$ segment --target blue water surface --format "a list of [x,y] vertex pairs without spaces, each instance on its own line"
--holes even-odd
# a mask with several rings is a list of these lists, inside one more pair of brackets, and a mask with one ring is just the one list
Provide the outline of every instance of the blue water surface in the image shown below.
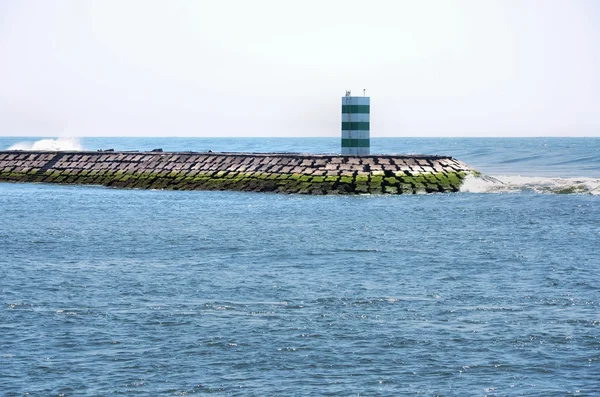
[[[328,395],[559,396],[600,394],[600,196],[579,194],[481,194],[467,193],[396,196],[312,196],[230,192],[122,190],[101,187],[0,183],[0,396],[220,395],[297,396]],[[408,152],[445,152],[479,167],[518,173],[521,165],[573,174],[595,174],[596,140],[547,140],[499,141],[421,141],[406,139]],[[115,149],[152,149],[158,142],[120,140]],[[191,144],[178,140],[159,142],[165,150],[178,150]],[[214,150],[232,150],[234,143],[215,140],[208,146]],[[561,164],[552,152],[583,162]],[[240,150],[270,151],[266,142]],[[401,139],[390,151],[404,151]],[[91,149],[97,144],[86,138],[82,144]],[[280,151],[289,150],[290,142],[277,146]],[[537,150],[541,157],[524,156]],[[201,144],[187,150],[205,150]],[[312,140],[301,151],[317,144]],[[500,144],[510,148],[498,153]]]

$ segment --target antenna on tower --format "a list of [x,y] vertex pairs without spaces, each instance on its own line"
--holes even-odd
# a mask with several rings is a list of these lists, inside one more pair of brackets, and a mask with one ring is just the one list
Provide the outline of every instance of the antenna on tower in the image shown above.
[[363,89],[363,96],[367,97],[366,96],[366,89]]

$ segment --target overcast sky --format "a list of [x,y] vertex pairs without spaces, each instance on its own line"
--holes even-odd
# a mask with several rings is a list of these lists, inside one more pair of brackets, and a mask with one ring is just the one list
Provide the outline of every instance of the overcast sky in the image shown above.
[[371,97],[371,136],[600,136],[600,1],[594,0],[438,0],[298,0],[162,0],[0,0],[0,135],[9,136],[340,136],[340,99],[348,88],[360,96],[364,88]]

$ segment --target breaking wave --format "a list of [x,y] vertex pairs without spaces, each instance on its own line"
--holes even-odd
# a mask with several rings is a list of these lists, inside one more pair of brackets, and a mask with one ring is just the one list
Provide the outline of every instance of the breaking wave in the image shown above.
[[8,150],[29,150],[52,151],[78,151],[82,150],[82,146],[78,138],[58,138],[56,139],[42,139],[34,142],[26,141],[19,142],[9,147]]
[[514,176],[497,176],[493,177],[485,176],[473,176],[469,175],[464,181],[460,191],[471,193],[514,193],[527,192],[551,194],[585,194],[600,195],[600,179],[583,177],[564,178],[550,177]]

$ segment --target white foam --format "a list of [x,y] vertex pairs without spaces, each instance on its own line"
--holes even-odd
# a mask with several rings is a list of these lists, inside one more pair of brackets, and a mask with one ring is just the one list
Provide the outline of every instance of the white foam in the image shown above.
[[460,190],[461,192],[476,193],[516,193],[530,191],[528,192],[554,194],[585,194],[600,195],[600,179],[583,177],[563,178],[520,176],[510,176],[478,177],[470,175],[466,177]]
[[503,183],[497,180],[493,179],[478,177],[471,175],[467,175],[462,184],[460,190],[461,192],[472,193],[491,193],[495,191],[499,190],[503,188]]
[[8,150],[29,150],[52,151],[78,151],[82,150],[82,146],[78,138],[65,137],[54,139],[42,139],[34,142],[26,141],[19,142],[9,147]]

